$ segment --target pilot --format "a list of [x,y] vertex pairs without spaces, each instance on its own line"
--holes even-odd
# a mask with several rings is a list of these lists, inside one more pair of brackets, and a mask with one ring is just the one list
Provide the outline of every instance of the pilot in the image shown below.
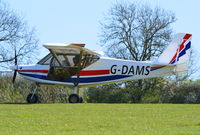
[[81,55],[76,55],[73,59],[74,65],[77,66],[79,62],[80,56]]

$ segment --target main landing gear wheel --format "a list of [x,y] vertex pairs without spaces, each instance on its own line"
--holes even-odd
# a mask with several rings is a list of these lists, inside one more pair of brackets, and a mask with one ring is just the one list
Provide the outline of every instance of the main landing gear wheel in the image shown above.
[[30,93],[27,97],[27,99],[26,99],[28,103],[37,103],[38,101],[38,96],[36,94]]
[[[82,103],[83,99],[82,101],[82,97],[80,97],[76,94],[71,94],[69,97],[69,103],[78,103]],[[80,101],[81,101],[82,102],[80,102]]]

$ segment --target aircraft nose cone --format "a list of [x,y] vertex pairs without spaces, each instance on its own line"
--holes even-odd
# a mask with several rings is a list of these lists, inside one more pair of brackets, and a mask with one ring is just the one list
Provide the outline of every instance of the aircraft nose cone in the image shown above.
[[15,70],[17,70],[17,66],[10,66],[10,69],[14,71]]

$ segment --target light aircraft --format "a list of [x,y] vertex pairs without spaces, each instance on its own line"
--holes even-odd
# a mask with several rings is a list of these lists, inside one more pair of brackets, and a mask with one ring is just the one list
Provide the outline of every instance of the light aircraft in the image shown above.
[[[98,53],[85,48],[85,44],[59,44],[55,43],[47,44],[42,45],[51,52],[47,55],[36,64],[34,65],[17,65],[9,67],[14,71],[13,83],[15,80],[16,74],[17,72],[23,77],[34,82],[38,85],[41,84],[45,84],[64,85],[69,87],[73,89],[72,93],[69,97],[69,103],[79,103],[83,101],[79,94],[79,88],[110,84],[112,83],[130,81],[136,79],[141,79],[157,77],[166,76],[187,72],[188,68],[191,46],[191,39],[192,35],[185,33],[178,33],[175,37],[170,44],[164,51],[156,61],[138,61],[118,59],[106,57],[102,56]],[[38,102],[38,98],[35,93],[37,89],[36,89],[27,96],[27,103],[34,103]]]

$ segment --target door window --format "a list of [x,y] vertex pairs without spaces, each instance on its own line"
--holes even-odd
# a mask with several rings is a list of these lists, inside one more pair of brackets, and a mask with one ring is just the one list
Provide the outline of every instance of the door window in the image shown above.
[[54,57],[53,56],[51,61],[50,68],[48,75],[48,79],[50,80],[59,81],[66,81],[70,79],[73,75],[78,75],[80,71],[80,70],[87,67],[98,60],[100,58],[97,56],[88,54],[82,55],[82,57],[78,54],[56,54],[56,58]]

